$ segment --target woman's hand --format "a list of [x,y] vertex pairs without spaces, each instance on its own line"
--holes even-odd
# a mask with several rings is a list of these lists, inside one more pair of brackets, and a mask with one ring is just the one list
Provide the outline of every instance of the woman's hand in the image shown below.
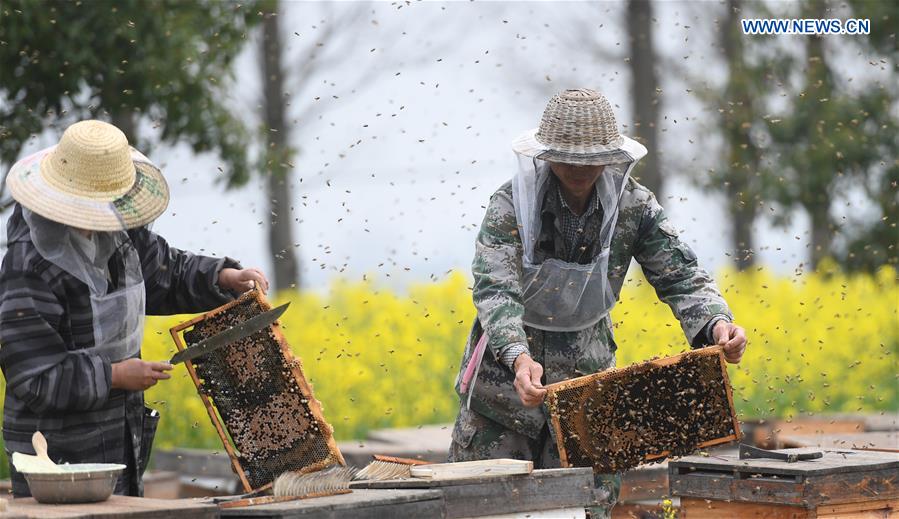
[[218,284],[220,288],[240,293],[245,292],[254,288],[259,288],[263,293],[267,293],[269,288],[269,283],[265,275],[259,269],[253,268],[240,269],[224,268],[219,272]]
[[132,358],[116,363],[112,363],[112,388],[134,391],[140,391],[145,390],[154,385],[160,380],[169,379],[172,375],[166,372],[173,369],[173,366],[167,362],[151,362],[136,358]]

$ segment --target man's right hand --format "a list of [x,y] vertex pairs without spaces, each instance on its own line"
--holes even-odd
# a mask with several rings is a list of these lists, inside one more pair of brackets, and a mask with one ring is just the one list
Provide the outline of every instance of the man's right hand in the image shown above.
[[540,405],[545,398],[546,392],[542,385],[541,380],[543,373],[543,368],[539,363],[535,361],[527,354],[523,353],[516,358],[513,365],[515,374],[514,386],[524,406],[529,407],[535,407]]
[[169,379],[172,375],[166,372],[174,368],[169,362],[151,362],[142,360],[138,358],[132,358],[116,363],[112,363],[112,388],[134,391],[140,391],[145,390],[156,384],[158,380]]

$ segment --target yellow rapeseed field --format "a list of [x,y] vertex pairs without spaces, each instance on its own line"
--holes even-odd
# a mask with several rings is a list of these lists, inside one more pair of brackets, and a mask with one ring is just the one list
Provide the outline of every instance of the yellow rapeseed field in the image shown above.
[[[452,388],[462,349],[474,315],[467,276],[455,272],[442,281],[412,286],[406,294],[380,288],[376,282],[335,282],[327,293],[293,292],[279,294],[274,302],[292,301],[283,319],[285,333],[339,439],[362,438],[369,429],[453,421],[458,403]],[[744,418],[777,416],[796,417],[804,413],[891,410],[899,409],[899,314],[899,286],[894,269],[884,268],[875,275],[848,275],[826,270],[783,278],[763,269],[750,273],[721,272],[716,278],[749,338],[749,348],[740,366],[729,366],[738,410]],[[652,288],[638,272],[626,285],[614,314],[619,366],[685,350],[688,345],[668,307],[658,301]],[[176,367],[172,381],[164,381],[147,392],[148,404],[160,410],[162,417],[156,447],[184,446],[222,448],[183,365]],[[169,359],[175,350],[167,329],[188,317],[149,318],[143,353],[145,359]]]
[[[462,349],[474,315],[467,276],[456,272],[441,282],[415,285],[405,295],[378,288],[377,283],[336,282],[325,296],[307,292],[279,294],[275,302],[292,301],[283,321],[285,334],[324,407],[325,414],[339,439],[362,438],[368,429],[453,421],[458,403],[452,388]],[[743,417],[795,416],[811,412],[852,412],[899,408],[899,314],[899,287],[895,271],[887,267],[874,276],[819,272],[782,278],[764,270],[751,273],[722,272],[718,274],[719,285],[751,340],[743,363],[730,369],[738,409]],[[688,347],[678,323],[647,282],[639,273],[630,279],[614,312],[619,366],[680,352]],[[184,368],[177,367],[174,379],[149,390],[147,398],[163,412],[160,445],[220,446]],[[145,351],[146,358],[168,358],[174,350],[167,329],[183,318],[167,318],[150,320]]]

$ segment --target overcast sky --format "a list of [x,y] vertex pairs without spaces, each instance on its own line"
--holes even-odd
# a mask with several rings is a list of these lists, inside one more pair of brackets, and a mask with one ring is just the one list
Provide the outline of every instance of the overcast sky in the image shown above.
[[[295,186],[295,230],[305,287],[322,288],[338,273],[355,280],[367,273],[395,285],[439,277],[452,268],[469,270],[475,236],[490,195],[516,172],[510,142],[518,133],[536,126],[550,94],[568,87],[592,87],[605,93],[616,108],[622,132],[630,133],[630,82],[622,5],[610,3],[458,3],[415,4],[287,3],[284,21],[292,126],[291,141],[299,150],[292,179]],[[714,115],[687,91],[686,71],[714,84],[723,82],[724,70],[710,41],[720,3],[657,2],[656,48],[662,56],[662,149],[648,151],[660,154],[668,184],[661,202],[705,266],[714,272],[729,263],[726,218],[721,199],[693,186],[712,164],[720,143],[710,125]],[[153,228],[176,246],[208,254],[227,255],[269,271],[265,223],[268,213],[260,176],[241,189],[226,191],[216,182],[218,162],[213,155],[194,156],[186,146],[154,148],[149,157],[163,166],[172,190],[171,205]],[[775,229],[759,221],[757,237],[761,262],[787,274],[806,258],[807,220],[797,214],[790,229]],[[238,61],[236,78],[229,101],[253,125],[258,125],[260,89],[258,49],[254,39]],[[29,150],[53,143],[57,136],[44,136],[30,145]],[[304,67],[312,48],[318,65],[310,74]],[[332,38],[321,40],[332,25],[337,27]]]

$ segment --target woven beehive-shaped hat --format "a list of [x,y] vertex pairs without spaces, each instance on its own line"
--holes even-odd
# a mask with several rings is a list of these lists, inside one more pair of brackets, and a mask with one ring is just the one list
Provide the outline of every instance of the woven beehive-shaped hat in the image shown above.
[[551,98],[543,114],[539,127],[525,132],[513,141],[513,150],[522,155],[549,161],[583,165],[603,165],[632,161],[633,157],[623,149],[628,144],[642,146],[619,133],[615,116],[609,101],[601,93],[588,89],[572,89],[563,91]]
[[169,189],[160,169],[141,153],[129,146],[126,136],[114,125],[94,120],[86,120],[74,124],[67,128],[58,144],[32,154],[13,165],[7,179],[7,184],[14,199],[25,207],[48,219],[82,229],[100,231],[114,231],[140,227],[156,219],[166,209],[169,199]]

